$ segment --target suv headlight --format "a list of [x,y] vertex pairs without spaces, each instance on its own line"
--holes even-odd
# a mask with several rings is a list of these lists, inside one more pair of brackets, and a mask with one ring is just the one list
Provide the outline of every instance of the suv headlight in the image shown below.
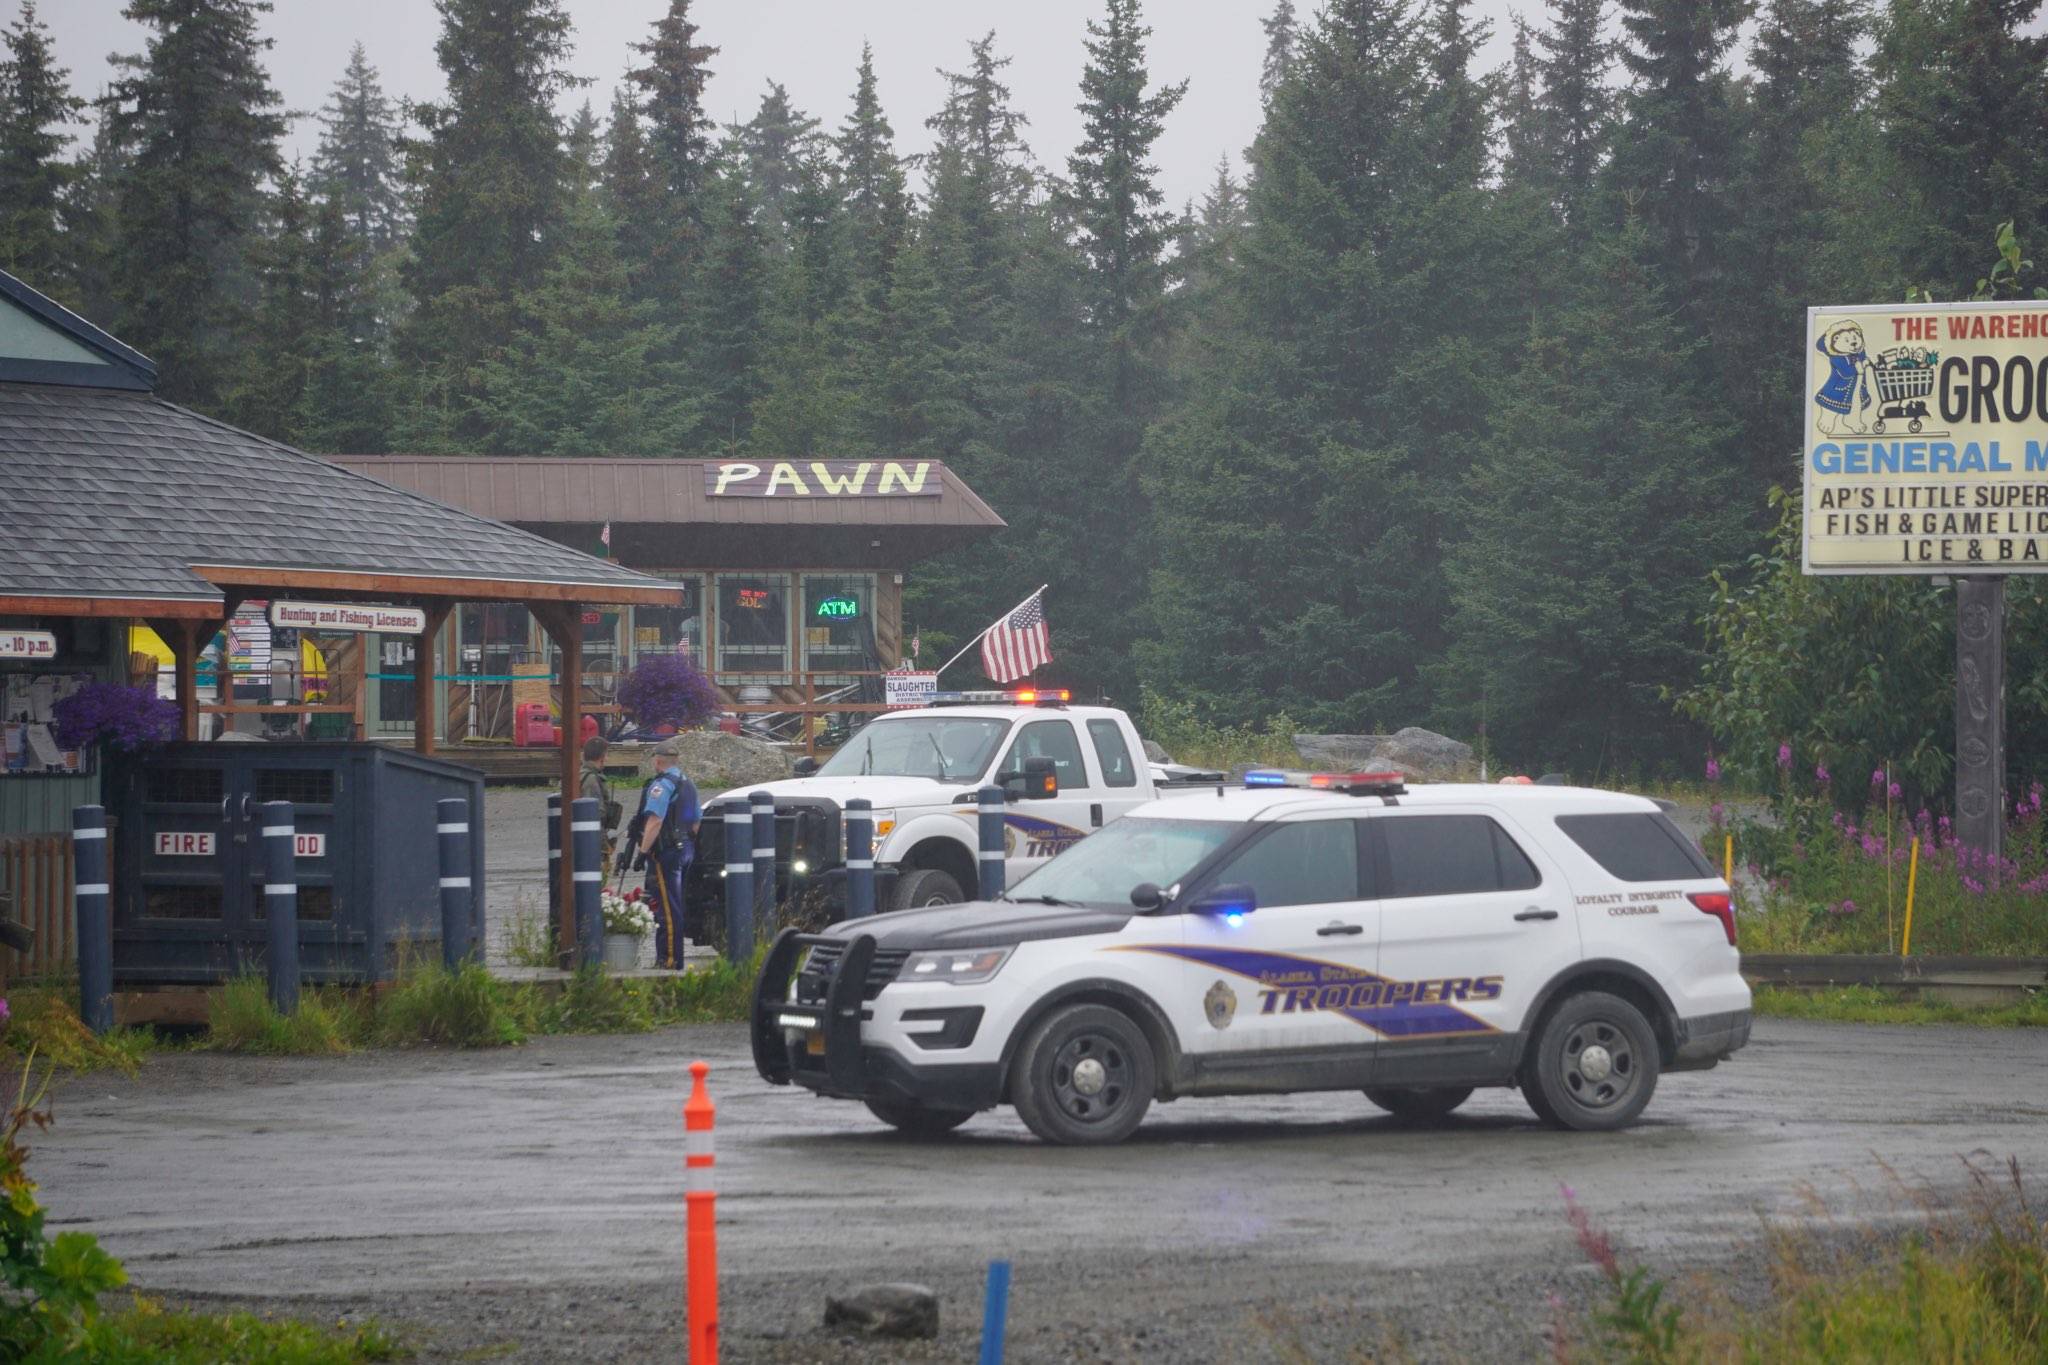
[[911,952],[897,978],[898,982],[945,981],[955,984],[976,984],[988,981],[999,971],[1014,950],[1009,947],[944,951]]

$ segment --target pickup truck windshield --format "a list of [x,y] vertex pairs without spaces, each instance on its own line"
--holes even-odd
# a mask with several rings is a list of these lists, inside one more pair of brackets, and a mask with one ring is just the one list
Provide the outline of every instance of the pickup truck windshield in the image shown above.
[[1049,899],[1055,903],[1129,908],[1131,890],[1148,881],[1164,889],[1180,881],[1243,827],[1231,822],[1141,818],[1122,819],[1087,837],[1019,881],[1006,895],[1011,900]]
[[982,776],[1011,723],[1001,719],[922,715],[913,717],[879,719],[866,726],[817,770],[820,777],[871,775],[925,777],[943,781],[976,781]]

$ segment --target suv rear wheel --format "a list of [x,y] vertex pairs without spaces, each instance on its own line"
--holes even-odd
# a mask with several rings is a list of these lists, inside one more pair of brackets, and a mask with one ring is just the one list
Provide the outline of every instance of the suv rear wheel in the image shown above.
[[1017,1052],[1010,1084],[1012,1102],[1025,1123],[1043,1141],[1063,1145],[1098,1145],[1119,1142],[1137,1128],[1150,1105],[1156,1085],[1156,1062],[1143,1032],[1126,1015],[1102,1005],[1078,1004],[1056,1009],[1033,1028]]
[[973,1111],[932,1108],[910,1103],[868,1097],[864,1102],[870,1112],[887,1124],[912,1138],[933,1139],[947,1135],[973,1117]]
[[902,909],[963,903],[964,898],[958,882],[948,873],[933,869],[910,869],[899,875],[894,884],[891,909]]
[[1403,1122],[1428,1123],[1445,1117],[1468,1099],[1473,1092],[1471,1088],[1383,1088],[1369,1087],[1364,1092],[1367,1099]]
[[1583,1131],[1607,1131],[1627,1126],[1639,1116],[1654,1092],[1661,1064],[1654,1029],[1636,1006],[1619,996],[1590,990],[1564,999],[1551,1011],[1539,1031],[1524,1063],[1523,1090],[1537,1116],[1559,1128]]

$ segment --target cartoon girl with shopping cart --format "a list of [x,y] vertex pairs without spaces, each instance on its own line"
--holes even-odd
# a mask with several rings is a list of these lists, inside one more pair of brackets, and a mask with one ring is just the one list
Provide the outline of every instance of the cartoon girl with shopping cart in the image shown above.
[[1863,434],[1869,430],[1863,414],[1872,403],[1869,359],[1865,352],[1865,337],[1860,325],[1854,322],[1841,322],[1830,328],[1816,343],[1816,349],[1829,359],[1829,376],[1813,398],[1819,410],[1816,426],[1823,435],[1832,436],[1849,433]]

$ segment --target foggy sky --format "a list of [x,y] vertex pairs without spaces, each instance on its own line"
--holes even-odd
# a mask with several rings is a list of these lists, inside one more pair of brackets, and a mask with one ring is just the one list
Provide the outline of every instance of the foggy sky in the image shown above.
[[[925,120],[944,98],[937,68],[964,69],[967,42],[994,28],[998,50],[1015,58],[1005,74],[1017,107],[1030,118],[1025,137],[1039,162],[1061,173],[1082,127],[1076,109],[1086,20],[1102,13],[1101,0],[697,0],[701,41],[719,47],[706,104],[721,123],[750,117],[769,78],[783,82],[797,106],[835,130],[850,106],[862,40],[873,42],[881,97],[904,155],[929,147]],[[1226,153],[1236,168],[1259,123],[1258,73],[1266,41],[1260,24],[1273,0],[1150,0],[1149,63],[1154,82],[1189,78],[1189,92],[1154,148],[1169,206],[1199,199]],[[431,0],[278,0],[261,28],[276,43],[266,56],[272,82],[292,111],[310,114],[323,105],[353,42],[361,40],[392,97],[432,98],[443,88],[433,49],[440,25]],[[40,0],[39,10],[75,92],[91,99],[114,77],[107,54],[141,52],[145,31],[120,16],[125,0]],[[667,0],[567,0],[577,28],[572,69],[594,83],[564,98],[565,115],[587,96],[602,119],[634,43],[665,10]],[[1481,63],[1502,64],[1508,57],[1509,0],[1478,0],[1471,11],[1496,29]],[[309,117],[295,124],[285,152],[311,158],[319,126]],[[13,23],[20,0],[0,0],[0,16]],[[1295,0],[1304,20],[1316,7],[1315,0]],[[1527,0],[1519,8],[1540,14],[1543,0]]]

